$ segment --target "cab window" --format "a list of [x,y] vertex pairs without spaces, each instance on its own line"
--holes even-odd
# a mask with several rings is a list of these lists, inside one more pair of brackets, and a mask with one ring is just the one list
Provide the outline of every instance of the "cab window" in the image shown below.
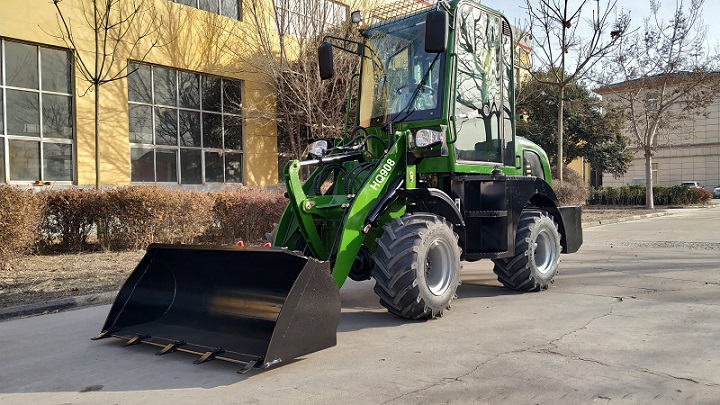
[[455,135],[454,146],[457,160],[472,161],[502,162],[505,143],[512,139],[512,123],[505,119],[511,109],[508,103],[510,98],[503,95],[509,91],[510,75],[504,71],[507,64],[502,58],[512,58],[503,51],[511,37],[504,21],[499,16],[491,15],[469,4],[459,9],[458,26],[456,32],[456,86],[454,98],[454,114],[453,119]]

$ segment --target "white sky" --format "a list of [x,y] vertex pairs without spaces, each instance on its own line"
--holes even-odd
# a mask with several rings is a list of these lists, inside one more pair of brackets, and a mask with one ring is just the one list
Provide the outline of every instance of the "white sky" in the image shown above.
[[[511,23],[522,27],[527,24],[526,12],[524,8],[525,0],[479,0],[482,4],[494,9],[502,12],[508,19]],[[720,1],[716,0],[705,0],[703,11],[703,22],[707,27],[707,41],[710,46],[717,45],[720,41],[720,24],[717,19],[720,18]],[[630,11],[630,15],[632,20],[631,27],[638,27],[642,26],[644,18],[651,15],[649,0],[617,0],[618,7]],[[676,0],[660,0],[661,5],[660,10],[660,16],[667,20],[671,18],[676,6]],[[571,0],[569,9],[574,11],[573,7],[577,7],[579,0]],[[594,8],[597,7],[595,1],[590,0],[586,6]],[[607,4],[607,0],[600,0],[601,7]],[[691,0],[684,0],[686,10]]]

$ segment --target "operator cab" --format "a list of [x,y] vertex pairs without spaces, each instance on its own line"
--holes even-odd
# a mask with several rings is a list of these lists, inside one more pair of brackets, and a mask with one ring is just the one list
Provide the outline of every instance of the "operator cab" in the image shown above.
[[417,13],[409,16],[400,21],[372,26],[364,33],[366,37],[362,62],[359,124],[364,127],[370,127],[382,125],[389,120],[396,122],[423,121],[438,119],[442,117],[443,78],[445,66],[445,53],[429,53],[425,51],[424,42],[426,13]]
[[[428,124],[448,123],[449,127],[445,136],[455,156],[453,160],[457,172],[475,171],[472,167],[482,163],[494,165],[517,166],[513,144],[514,124],[514,87],[513,44],[510,26],[506,19],[472,3],[466,3],[458,8],[454,21],[452,52],[447,52],[448,13],[440,11],[429,11],[413,14],[390,23],[381,22],[369,27],[364,33],[365,39],[362,62],[359,125],[367,128],[381,126],[390,121],[394,124],[424,121]],[[448,68],[451,72],[451,81],[444,80]],[[442,96],[448,91],[447,100]]]

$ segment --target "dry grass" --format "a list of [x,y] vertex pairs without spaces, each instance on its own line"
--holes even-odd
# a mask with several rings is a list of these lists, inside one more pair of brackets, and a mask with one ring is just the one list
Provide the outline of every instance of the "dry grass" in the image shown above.
[[88,253],[60,255],[36,255],[26,256],[14,262],[11,269],[0,272],[0,308],[45,301],[66,297],[117,290],[138,263],[145,251]]
[[582,220],[583,223],[598,222],[596,221],[620,218],[625,218],[638,215],[642,215],[659,212],[657,210],[650,210],[642,208],[636,208],[632,209],[624,208],[619,208],[615,209],[611,208],[595,208],[587,206],[583,207]]

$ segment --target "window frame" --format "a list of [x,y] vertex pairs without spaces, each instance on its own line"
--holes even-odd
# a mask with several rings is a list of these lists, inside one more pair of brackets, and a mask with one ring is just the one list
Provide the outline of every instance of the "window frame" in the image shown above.
[[[77,132],[75,90],[74,62],[72,52],[64,48],[56,47],[3,37],[0,37],[0,101],[0,116],[2,126],[0,130],[0,141],[3,151],[0,163],[3,167],[0,184],[22,185],[51,182],[60,185],[71,185],[77,182],[77,145],[76,140]],[[8,113],[7,98],[8,90],[30,93],[37,95],[38,135],[20,135],[12,133],[8,127]],[[7,85],[7,57],[6,44],[9,42],[20,44],[33,47],[36,53],[37,89]],[[11,178],[10,149],[11,142],[24,142],[22,141],[35,142],[38,147],[38,178],[33,180],[15,180]],[[64,52],[67,56],[67,84],[69,92],[66,93],[52,90],[45,90],[43,83],[43,49]],[[68,100],[69,104],[67,121],[70,127],[69,133],[66,138],[45,135],[44,96],[55,97],[61,97]],[[46,145],[70,145],[70,179],[54,180],[49,178],[50,171],[46,169]]]
[[[495,83],[498,87],[495,92],[495,100],[500,107],[499,111],[489,111],[488,117],[484,118],[478,109],[473,109],[459,101],[458,94],[461,90],[459,82],[462,73],[460,65],[463,54],[470,55],[475,55],[478,49],[473,47],[474,52],[467,52],[459,47],[457,39],[454,44],[453,70],[452,77],[453,82],[450,108],[453,137],[451,142],[458,164],[479,166],[491,164],[514,165],[514,156],[511,163],[506,155],[508,141],[512,141],[512,126],[508,132],[505,127],[508,124],[505,109],[507,99],[506,88],[507,75],[505,71],[507,57],[512,64],[512,41],[510,41],[511,48],[508,52],[504,45],[505,37],[504,26],[507,22],[501,15],[490,12],[475,4],[469,3],[462,3],[457,10],[458,14],[467,11],[487,20],[489,25],[491,19],[495,26],[495,54],[492,58],[496,61],[490,69],[499,75]],[[471,131],[470,126],[477,126],[482,124],[481,131],[486,140],[482,141],[476,137],[469,137]],[[490,119],[490,125],[497,125],[497,138],[493,138],[493,134],[486,131],[484,119]],[[454,28],[458,34],[464,30],[461,26],[464,20],[456,17]],[[481,143],[489,147],[484,151],[486,156],[479,156],[478,149]],[[468,146],[474,140],[473,149],[458,149],[458,146]],[[478,90],[481,99],[487,96],[476,86],[472,90]],[[493,144],[494,140],[498,143],[497,147]],[[482,108],[486,106],[484,101]],[[509,125],[513,125],[512,119]],[[476,34],[473,39],[477,40]],[[462,108],[457,107],[464,104]],[[496,114],[500,116],[491,117]],[[468,127],[463,131],[464,126]]]
[[[150,68],[150,102],[132,100],[130,96],[131,87],[128,83],[128,136],[131,132],[131,110],[135,105],[150,108],[151,143],[143,142],[133,142],[129,137],[129,164],[131,184],[155,184],[191,187],[198,186],[236,184],[244,184],[246,172],[245,167],[245,112],[242,106],[239,112],[228,112],[225,105],[226,99],[225,90],[227,83],[240,83],[239,99],[241,106],[245,96],[245,82],[240,79],[223,77],[137,61],[128,61],[129,72],[134,72],[133,65],[140,65]],[[175,96],[175,105],[158,104],[156,99],[155,74],[156,69],[169,70],[173,72]],[[133,167],[134,161],[132,155],[134,150],[147,150],[153,152],[153,181],[133,180]],[[174,116],[175,144],[158,143],[158,109],[173,111]],[[182,165],[183,151],[197,151],[200,155],[200,182],[186,183],[183,179],[183,172],[187,171]],[[180,115],[184,112],[198,116],[199,145],[184,145]],[[183,106],[181,91],[184,87],[179,81],[182,73],[197,77],[198,95],[197,108]],[[173,151],[175,155],[175,181],[158,181],[158,151]],[[204,108],[203,90],[204,78],[218,79],[220,88],[219,93],[220,104],[219,111]],[[203,118],[209,115],[219,115],[219,122],[221,147],[209,147],[205,145],[205,122]],[[206,153],[220,153],[223,157],[223,181],[207,181]],[[240,148],[230,147],[226,144],[229,126],[226,122],[230,119],[240,119]],[[241,165],[240,181],[228,181],[226,156],[240,155]]]
[[237,6],[237,17],[227,15],[223,14],[223,2],[226,1],[226,2],[231,0],[204,0],[205,1],[212,1],[217,2],[218,10],[217,12],[211,10],[207,10],[200,7],[200,3],[202,0],[191,0],[189,1],[195,3],[195,5],[189,5],[179,1],[180,0],[168,0],[179,5],[194,8],[206,12],[221,16],[232,19],[238,21],[243,21],[242,0],[232,0]]

